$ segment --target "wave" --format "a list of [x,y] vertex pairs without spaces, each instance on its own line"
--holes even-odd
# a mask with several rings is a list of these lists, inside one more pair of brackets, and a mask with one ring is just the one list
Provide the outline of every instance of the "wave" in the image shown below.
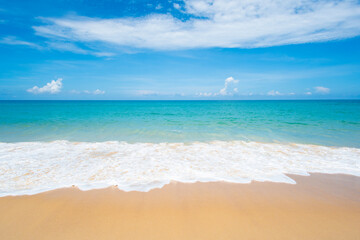
[[356,148],[318,146],[318,145],[266,143],[239,141],[224,141],[181,143],[132,143],[111,141],[105,142],[82,142],[54,141],[47,142],[0,143],[0,196],[14,195],[33,194],[57,188],[76,186],[83,190],[98,188],[117,185],[119,189],[126,191],[148,191],[154,188],[159,188],[171,181],[190,182],[224,181],[238,183],[249,183],[253,181],[265,181],[291,183],[296,182],[285,174],[309,175],[309,172],[348,174],[360,176],[360,149]]

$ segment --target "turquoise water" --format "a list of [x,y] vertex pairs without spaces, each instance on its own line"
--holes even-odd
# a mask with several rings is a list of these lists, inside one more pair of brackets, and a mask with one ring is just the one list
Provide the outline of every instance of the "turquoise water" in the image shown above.
[[287,174],[307,175],[314,172],[332,174],[348,174],[360,176],[360,101],[1,101],[0,109],[0,196],[32,194],[58,188],[76,186],[83,190],[114,186],[126,191],[148,191],[155,188],[159,188],[172,181],[191,182],[224,181],[238,183],[248,183],[252,181],[265,181],[295,183]]
[[299,143],[335,146],[360,147],[360,101],[352,101],[347,101],[0,101],[0,142],[25,142],[62,140],[88,142],[119,141],[125,141],[131,143],[185,142],[222,140],[223,141],[234,140],[255,141],[260,142]]

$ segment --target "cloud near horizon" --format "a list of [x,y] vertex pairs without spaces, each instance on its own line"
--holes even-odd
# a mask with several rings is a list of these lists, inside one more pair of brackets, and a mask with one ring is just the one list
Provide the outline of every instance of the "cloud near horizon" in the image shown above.
[[61,78],[56,79],[58,80],[53,80],[45,85],[46,86],[41,87],[35,86],[29,89],[27,89],[27,92],[35,94],[39,94],[46,93],[55,94],[60,92],[62,88],[63,85],[62,82],[63,79]]
[[137,90],[135,94],[137,95],[144,96],[159,95],[159,93],[155,91],[149,90]]
[[326,94],[330,93],[330,88],[328,88],[321,86],[316,86],[318,87],[314,87],[314,88],[317,93]]
[[272,90],[268,92],[267,95],[272,96],[278,96],[285,95],[281,93],[278,91]]
[[[55,94],[60,93],[63,86],[63,82],[62,84],[63,79],[61,78],[56,79],[58,80],[53,80],[42,87],[35,86],[31,88],[26,90],[27,92],[35,94],[40,94],[44,93]],[[81,94],[81,93],[97,95],[101,95],[105,94],[105,91],[103,90],[97,89],[93,91],[85,90],[83,91],[71,90],[70,93],[75,94]]]
[[77,16],[70,16],[59,18],[42,18],[44,25],[32,26],[38,35],[52,39],[85,43],[99,42],[114,46],[162,50],[170,50],[219,47],[226,48],[252,48],[325,41],[348,38],[360,35],[360,3],[355,0],[336,0],[331,1],[321,0],[316,1],[312,0],[246,0],[242,1],[224,0],[186,0],[174,6],[184,15],[186,20],[181,20],[169,14],[150,14],[146,16],[133,18],[128,17],[122,18],[96,18]]
[[211,93],[213,92],[205,93],[207,92],[201,93],[196,94],[199,96],[208,97],[225,96],[231,96],[238,92],[238,88],[236,87],[230,89],[230,85],[236,84],[240,81],[234,79],[233,77],[227,77],[229,78],[225,79],[224,86],[223,88],[218,91],[220,92]]
[[105,94],[105,91],[103,90],[97,89],[93,91],[85,90],[81,91],[75,90],[71,90],[70,93],[75,94],[83,94],[81,93],[87,94],[100,95]]
[[105,91],[99,89],[95,89],[97,90],[93,91],[93,94],[98,95],[99,95],[105,94]]

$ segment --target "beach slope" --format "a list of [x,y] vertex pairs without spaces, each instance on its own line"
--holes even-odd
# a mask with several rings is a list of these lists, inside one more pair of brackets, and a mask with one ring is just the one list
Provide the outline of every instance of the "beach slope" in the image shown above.
[[149,192],[123,192],[114,187],[100,190],[81,191],[76,188],[55,190],[30,196],[0,197],[0,240],[19,239],[50,239],[54,240],[59,239],[184,239],[346,239],[360,239],[360,178],[346,175],[313,174],[309,176],[291,176],[298,184],[272,183],[264,183],[254,182],[250,184],[212,183],[200,183],[188,184],[175,182]]

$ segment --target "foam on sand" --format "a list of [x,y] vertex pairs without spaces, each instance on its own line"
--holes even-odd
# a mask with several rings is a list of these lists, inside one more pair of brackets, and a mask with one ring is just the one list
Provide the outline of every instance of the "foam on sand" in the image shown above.
[[112,185],[116,185],[121,189],[127,191],[146,191],[163,186],[171,181],[188,182],[194,182],[223,181],[239,183],[248,183],[252,181],[266,181],[290,183],[296,183],[287,174],[308,175],[309,172],[328,173],[339,173],[360,176],[360,149],[354,148],[339,148],[313,145],[265,143],[238,141],[223,141],[183,143],[147,143],[105,142],[82,142],[55,141],[47,142],[0,143],[0,196],[13,195],[32,194],[58,188],[76,186],[83,190],[106,187]]

